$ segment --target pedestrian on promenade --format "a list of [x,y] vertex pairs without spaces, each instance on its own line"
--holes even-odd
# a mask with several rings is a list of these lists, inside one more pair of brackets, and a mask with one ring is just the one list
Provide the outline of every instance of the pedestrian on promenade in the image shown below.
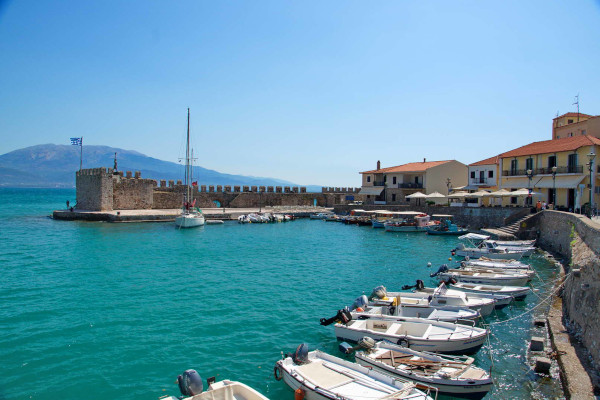
[[68,199],[66,202],[66,208],[69,209],[70,207],[69,208],[70,203]]
[[543,202],[542,203],[542,210],[545,210],[547,207],[547,205],[545,201]]
[[540,201],[538,200],[536,204],[536,212],[537,212],[541,211],[542,207],[542,205]]

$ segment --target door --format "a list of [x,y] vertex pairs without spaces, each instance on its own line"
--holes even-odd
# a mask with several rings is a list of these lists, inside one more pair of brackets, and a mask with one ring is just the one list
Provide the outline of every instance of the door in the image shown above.
[[575,203],[575,189],[568,189],[567,207],[571,213],[574,209]]

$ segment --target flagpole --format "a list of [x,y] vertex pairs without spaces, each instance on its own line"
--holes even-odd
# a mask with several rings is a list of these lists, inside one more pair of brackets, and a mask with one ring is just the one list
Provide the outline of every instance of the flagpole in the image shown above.
[[83,141],[83,137],[81,137],[80,142],[80,172],[82,169],[82,155]]

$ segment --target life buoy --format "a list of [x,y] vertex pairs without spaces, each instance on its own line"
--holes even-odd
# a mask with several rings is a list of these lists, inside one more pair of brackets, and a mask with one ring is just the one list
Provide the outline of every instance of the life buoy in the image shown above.
[[280,381],[282,378],[280,368],[278,364],[277,363],[274,367],[274,378],[278,381]]

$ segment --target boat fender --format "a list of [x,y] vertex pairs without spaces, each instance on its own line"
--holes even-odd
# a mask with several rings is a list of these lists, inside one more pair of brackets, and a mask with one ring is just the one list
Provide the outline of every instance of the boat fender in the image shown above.
[[294,395],[294,399],[297,400],[303,400],[305,397],[305,391],[299,388],[295,390]]
[[278,363],[274,367],[274,378],[278,381],[280,381],[282,378],[281,368]]
[[410,348],[410,346],[409,342],[406,338],[402,338],[397,341],[397,344],[403,347]]
[[416,282],[416,289],[417,291],[421,291],[425,288],[424,283],[422,280],[418,279]]
[[196,370],[191,369],[187,369],[183,374],[178,376],[178,384],[181,394],[185,396],[193,396],[202,393],[203,387],[202,379]]
[[385,287],[386,286],[381,285],[373,289],[373,290],[370,296],[371,299],[375,298],[382,299],[387,296],[387,291]]

